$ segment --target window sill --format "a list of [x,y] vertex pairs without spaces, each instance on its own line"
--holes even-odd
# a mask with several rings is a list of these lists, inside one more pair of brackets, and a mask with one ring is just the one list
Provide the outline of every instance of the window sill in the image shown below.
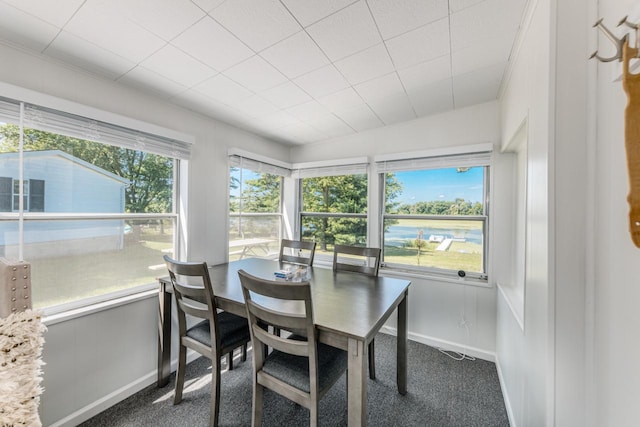
[[64,309],[64,306],[60,307],[62,311],[47,309],[41,309],[44,314],[43,323],[47,326],[67,321],[92,314],[111,309],[138,301],[158,296],[158,287],[156,283],[135,288],[134,292],[121,296],[117,296],[90,304],[74,308]]
[[452,277],[425,272],[411,271],[387,268],[381,267],[379,271],[380,276],[391,277],[412,278],[432,281],[441,282],[452,283],[460,285],[465,285],[476,286],[486,288],[492,288],[493,286],[489,281],[475,278],[464,278]]

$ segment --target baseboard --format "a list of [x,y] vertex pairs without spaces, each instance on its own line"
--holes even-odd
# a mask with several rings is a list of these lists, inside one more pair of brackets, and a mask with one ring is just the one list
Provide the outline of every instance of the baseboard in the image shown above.
[[[495,362],[495,353],[480,349],[452,342],[436,338],[409,332],[408,337],[410,340],[434,347],[449,351],[459,352],[473,357],[492,362]],[[397,332],[396,328],[386,326],[382,326],[381,332],[396,336]]]
[[503,376],[499,357],[496,354],[496,362],[495,362],[498,375],[503,398],[509,421],[510,427],[517,427],[512,409],[509,398],[508,393],[506,393],[506,387]]
[[[157,371],[155,370],[140,378],[89,404],[58,421],[52,424],[51,427],[73,427],[88,420],[94,416],[138,392],[157,382]],[[201,355],[190,350],[187,354],[187,364],[198,358]],[[177,367],[177,359],[172,361],[171,366],[172,373]],[[167,387],[167,392],[172,394],[172,387]]]

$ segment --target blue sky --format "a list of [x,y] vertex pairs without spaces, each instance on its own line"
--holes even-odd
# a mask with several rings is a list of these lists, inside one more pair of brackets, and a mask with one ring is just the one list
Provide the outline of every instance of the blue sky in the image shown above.
[[[403,184],[403,190],[396,200],[402,203],[412,204],[420,201],[433,201],[437,200],[452,201],[458,198],[462,198],[466,201],[477,202],[483,202],[483,167],[470,168],[467,172],[457,172],[456,168],[424,170],[419,171],[397,172],[396,176]],[[242,180],[255,179],[260,175],[244,168]],[[240,170],[232,171],[232,176],[240,179]],[[239,196],[239,188],[231,191],[232,195]]]
[[462,198],[466,201],[477,202],[483,202],[483,167],[470,168],[467,172],[457,172],[456,168],[424,170],[419,171],[397,172],[396,177],[403,185],[403,192],[395,199],[401,203],[411,204],[421,201],[433,201],[437,200],[452,201],[458,198]]

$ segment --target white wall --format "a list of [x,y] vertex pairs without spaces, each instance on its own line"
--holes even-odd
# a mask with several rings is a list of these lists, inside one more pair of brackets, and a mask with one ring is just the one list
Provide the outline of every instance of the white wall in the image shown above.
[[[457,281],[444,281],[422,275],[411,277],[412,283],[409,292],[409,333],[410,339],[432,345],[464,351],[466,346],[469,353],[493,361],[495,345],[496,307],[496,290],[491,274],[491,288],[461,284]],[[499,111],[496,101],[480,105],[369,131],[308,145],[294,147],[291,151],[291,162],[327,160],[363,156],[373,157],[381,154],[400,153],[483,143],[499,143]],[[505,232],[506,214],[504,208],[509,206],[509,201],[504,199],[506,193],[510,198],[510,192],[504,190],[511,184],[511,165],[499,156],[492,170],[491,192],[493,199],[490,228],[492,236],[490,260],[495,260],[490,267],[490,273],[500,274],[501,261],[508,255],[508,249],[494,244],[493,239],[500,240]],[[468,336],[466,329],[459,324],[463,313],[470,327]],[[370,211],[377,212],[376,200],[372,200],[373,206]],[[393,328],[396,322],[391,319],[387,326]]]
[[[236,147],[261,154],[288,160],[288,148],[175,106],[39,56],[0,44],[0,83],[27,89],[189,134],[195,137],[189,169],[190,186],[188,212],[188,225],[190,230],[197,230],[188,235],[188,252],[191,259],[204,259],[212,264],[226,260],[226,232],[228,169],[226,158],[228,147]],[[155,377],[157,344],[157,297],[151,296],[144,300],[50,325],[46,335],[43,357],[45,362],[43,385],[45,389],[41,402],[41,417],[44,425],[51,425],[63,419],[65,425],[75,425],[91,415],[153,381]]]
[[522,330],[503,293],[498,292],[496,352],[498,366],[512,424],[519,427],[553,425],[551,404],[548,400],[553,383],[553,367],[549,355],[553,348],[552,334],[550,330],[552,312],[551,297],[550,243],[551,231],[549,218],[551,206],[550,174],[551,106],[550,92],[552,83],[550,79],[551,66],[550,49],[551,38],[550,15],[550,0],[532,0],[527,18],[524,23],[521,43],[513,58],[514,62],[507,86],[501,99],[502,143],[508,143],[523,123],[527,123],[528,163],[528,175],[527,202],[530,216],[527,220],[527,232],[525,284],[524,330]]
[[[595,287],[588,301],[594,324],[592,348],[594,352],[590,367],[594,371],[593,384],[594,393],[589,398],[589,407],[594,409],[592,425],[632,426],[638,424],[638,405],[640,401],[640,366],[634,356],[640,352],[638,305],[640,301],[640,249],[632,244],[628,230],[628,206],[626,199],[629,190],[624,142],[624,112],[626,97],[619,81],[612,82],[613,71],[618,63],[597,64],[596,127],[597,131],[595,175],[593,181],[595,185],[594,207],[596,223],[593,235],[597,237],[594,260]],[[637,0],[599,0],[596,18],[602,17],[609,28],[618,31],[615,27],[618,21],[626,15],[634,15],[637,23],[640,18],[640,7]],[[604,38],[600,36],[600,48],[603,54],[614,51]]]

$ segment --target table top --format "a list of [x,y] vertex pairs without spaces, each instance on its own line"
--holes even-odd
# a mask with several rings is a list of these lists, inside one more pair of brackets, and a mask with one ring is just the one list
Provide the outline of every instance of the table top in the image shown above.
[[[366,341],[370,341],[404,297],[411,281],[385,277],[372,277],[350,272],[334,272],[330,269],[307,267],[307,279],[311,283],[314,321],[319,330]],[[241,260],[209,267],[209,271],[213,289],[219,303],[233,304],[244,306],[244,300],[237,272],[241,269],[252,275],[274,281],[274,272],[286,268],[295,268],[294,265],[271,260],[256,258],[248,258]],[[160,279],[164,284],[168,284],[168,277]]]

